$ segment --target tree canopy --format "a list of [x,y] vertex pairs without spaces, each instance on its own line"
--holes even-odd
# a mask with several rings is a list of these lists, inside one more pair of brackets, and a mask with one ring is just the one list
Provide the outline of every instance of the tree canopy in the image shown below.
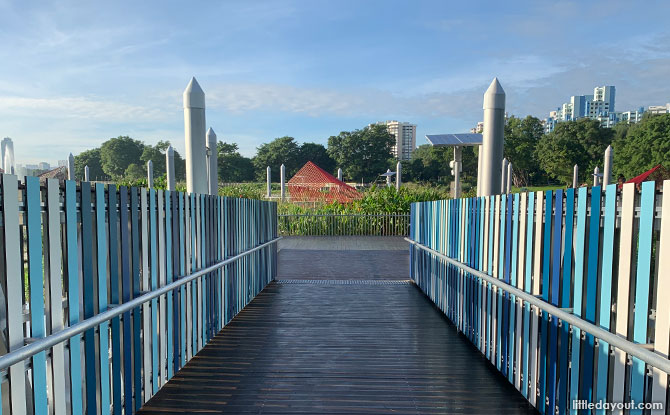
[[279,173],[281,164],[285,165],[287,179],[295,174],[299,168],[299,147],[294,138],[288,136],[284,136],[263,144],[257,148],[257,153],[253,160],[253,162],[258,180],[265,180],[266,170],[268,166],[271,168],[273,181],[279,181]]
[[363,180],[367,182],[375,180],[388,168],[391,155],[391,148],[395,140],[384,125],[374,125],[350,132],[342,132],[338,135],[329,137],[328,142],[328,153],[343,170],[344,176],[350,180],[356,181]]
[[326,147],[320,144],[312,143],[303,143],[300,147],[299,151],[298,162],[299,168],[309,161],[311,161],[324,170],[333,174],[336,168],[336,163],[328,153]]
[[131,164],[142,165],[141,157],[144,149],[144,145],[141,141],[133,139],[127,136],[120,136],[108,140],[101,145],[100,150],[101,162],[104,172],[113,178],[121,178]]
[[513,182],[515,186],[520,187],[527,186],[532,183],[537,183],[544,175],[539,162],[535,155],[537,145],[544,135],[544,128],[540,119],[530,116],[522,119],[512,116],[507,121],[504,131],[504,155],[513,165]]
[[85,166],[89,167],[90,178],[94,180],[97,178],[102,178],[105,174],[102,168],[100,152],[100,148],[95,148],[83,152],[75,156],[75,176],[78,178],[83,180],[84,176]]
[[235,183],[253,181],[255,177],[255,172],[254,165],[251,159],[243,156],[238,151],[238,147],[236,143],[217,142],[217,154],[218,172],[219,180],[224,183]]
[[542,169],[546,171],[548,175],[564,184],[572,183],[573,167],[575,163],[579,166],[580,181],[586,181],[591,178],[591,174],[596,166],[602,166],[604,151],[611,142],[614,133],[612,129],[601,128],[598,121],[589,119],[580,119],[576,121],[558,123],[553,131],[543,136],[537,145],[536,154]]
[[626,129],[625,134],[619,133],[612,144],[614,155],[613,172],[615,177],[621,174],[628,179],[636,176],[660,164],[666,164],[663,166],[670,169],[670,114],[644,116],[642,120]]

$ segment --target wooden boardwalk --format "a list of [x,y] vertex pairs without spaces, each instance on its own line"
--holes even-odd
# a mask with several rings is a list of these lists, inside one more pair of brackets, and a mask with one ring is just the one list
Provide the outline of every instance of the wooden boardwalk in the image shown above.
[[260,294],[193,359],[144,406],[140,414],[234,413],[270,414],[275,413],[388,414],[530,414],[536,412],[522,397],[439,312],[413,284],[397,281],[332,281],[287,280],[272,283]]

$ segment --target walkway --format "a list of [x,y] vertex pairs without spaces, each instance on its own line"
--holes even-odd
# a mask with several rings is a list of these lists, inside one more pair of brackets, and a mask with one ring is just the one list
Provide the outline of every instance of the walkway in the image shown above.
[[[269,285],[142,409],[141,414],[232,413],[270,414],[274,413],[397,414],[490,414],[530,414],[536,412],[521,396],[438,311],[414,285],[403,281],[365,280],[324,280],[282,279]],[[350,269],[351,277],[364,277],[358,269]]]

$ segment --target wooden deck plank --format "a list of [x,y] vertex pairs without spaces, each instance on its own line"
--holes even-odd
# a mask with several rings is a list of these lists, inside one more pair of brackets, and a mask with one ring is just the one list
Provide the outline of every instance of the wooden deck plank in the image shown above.
[[384,414],[478,413],[521,414],[537,413],[524,399],[440,313],[413,284],[364,283],[345,285],[325,282],[317,284],[302,283],[282,284],[273,282],[259,295],[149,401],[139,413],[144,414],[225,413],[365,413]]

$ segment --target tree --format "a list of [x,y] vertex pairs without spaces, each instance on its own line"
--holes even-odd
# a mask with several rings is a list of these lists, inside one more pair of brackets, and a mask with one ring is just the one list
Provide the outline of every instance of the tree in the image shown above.
[[659,115],[647,115],[638,123],[627,128],[625,134],[619,132],[612,145],[614,152],[613,172],[615,177],[621,174],[628,179],[636,176],[660,164],[664,164],[666,168],[670,167],[670,114],[663,114]]
[[504,133],[504,155],[513,165],[513,182],[516,187],[524,187],[530,184],[539,182],[543,175],[539,162],[535,155],[537,144],[544,135],[544,128],[541,121],[537,117],[528,116],[523,119],[512,116],[507,120]]
[[574,121],[558,123],[553,131],[543,136],[537,145],[536,154],[541,167],[550,176],[565,184],[572,184],[573,165],[578,164],[581,179],[585,180],[591,177],[592,172],[596,166],[602,167],[604,151],[611,142],[614,133],[612,129],[602,128],[598,121],[584,118]]
[[[142,153],[140,159],[145,167],[148,161],[151,160],[153,164],[154,172],[154,178],[166,173],[166,154],[167,148],[171,145],[170,141],[164,140],[160,140],[155,146],[145,145]],[[176,180],[185,180],[185,161],[175,149],[174,154],[175,176]]]
[[328,142],[328,154],[336,161],[336,165],[342,168],[345,176],[350,180],[357,181],[361,179],[368,182],[374,180],[388,168],[388,161],[391,156],[391,148],[395,141],[384,125],[373,125],[350,132],[342,132],[338,135],[329,137]]
[[309,161],[311,161],[324,170],[330,173],[335,173],[336,165],[335,161],[331,158],[326,149],[323,145],[314,143],[303,143],[299,149],[298,160],[298,165],[301,167]]
[[127,136],[118,136],[120,137],[110,139],[103,143],[100,148],[100,155],[103,172],[115,179],[121,178],[125,174],[126,170],[132,164],[140,165],[142,163],[141,158],[145,146],[141,141],[135,140]]
[[298,165],[299,147],[294,138],[286,136],[285,137],[277,138],[269,143],[265,143],[258,147],[256,155],[253,160],[253,164],[256,170],[256,175],[259,180],[265,180],[266,169],[269,165],[271,170],[277,174],[272,174],[273,181],[279,181],[279,173],[281,164],[285,165],[287,178],[295,174],[300,166]]
[[226,183],[234,183],[245,182],[254,180],[255,172],[254,165],[251,159],[243,156],[237,151],[238,147],[236,143],[229,144],[225,142],[217,142],[217,149],[218,176],[220,181]]
[[144,166],[132,163],[127,168],[123,175],[126,180],[135,181],[146,177],[147,173]]
[[105,174],[102,167],[99,148],[95,148],[83,152],[75,156],[75,176],[83,180],[84,176],[85,166],[89,166],[89,171],[90,179],[94,180],[97,178],[102,178]]

